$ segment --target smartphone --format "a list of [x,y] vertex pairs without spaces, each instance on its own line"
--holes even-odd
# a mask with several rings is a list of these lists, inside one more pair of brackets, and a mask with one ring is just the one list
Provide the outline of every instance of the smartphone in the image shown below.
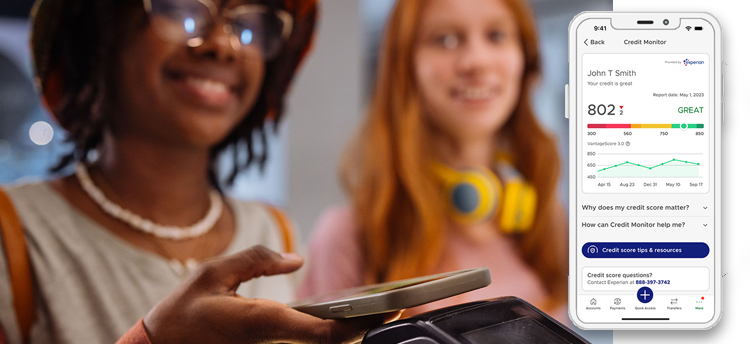
[[315,296],[298,301],[289,305],[296,310],[325,319],[337,319],[391,312],[413,307],[460,294],[487,286],[492,282],[488,268],[482,267],[403,280],[352,288]]
[[722,312],[721,241],[721,131],[723,119],[723,90],[721,28],[715,17],[705,13],[641,13],[585,12],[572,19],[569,30],[569,83],[566,87],[566,115],[569,119],[570,159],[569,315],[574,324],[583,329],[709,329],[717,323]]

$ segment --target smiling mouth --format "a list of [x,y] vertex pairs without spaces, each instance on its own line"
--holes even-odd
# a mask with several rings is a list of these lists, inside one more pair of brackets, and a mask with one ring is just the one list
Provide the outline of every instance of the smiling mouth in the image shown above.
[[491,87],[470,87],[454,89],[451,90],[451,95],[452,97],[461,101],[470,101],[468,102],[484,101],[488,100],[494,97],[498,94],[498,87]]
[[184,79],[185,82],[188,86],[193,88],[202,93],[217,95],[227,94],[231,93],[231,88],[227,84],[217,81],[209,79],[193,77],[189,76]]
[[236,88],[225,82],[207,77],[185,74],[171,73],[167,73],[168,80],[172,81],[177,87],[181,95],[186,96],[189,101],[211,106],[227,106],[236,93]]

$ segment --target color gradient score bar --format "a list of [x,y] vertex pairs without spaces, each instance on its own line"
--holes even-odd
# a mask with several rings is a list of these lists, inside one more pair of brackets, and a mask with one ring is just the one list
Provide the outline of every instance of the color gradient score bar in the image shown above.
[[614,128],[618,129],[629,128],[649,128],[672,129],[703,129],[705,124],[694,124],[682,123],[680,124],[588,124],[586,128],[593,129],[605,129]]

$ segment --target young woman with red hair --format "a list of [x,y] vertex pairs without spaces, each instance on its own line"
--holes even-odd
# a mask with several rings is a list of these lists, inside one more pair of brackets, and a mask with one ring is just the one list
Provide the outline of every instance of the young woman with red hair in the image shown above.
[[564,320],[567,294],[566,216],[555,193],[560,163],[553,137],[541,127],[532,110],[531,93],[540,72],[540,59],[532,14],[524,0],[397,0],[382,41],[374,92],[367,117],[343,162],[342,179],[352,205],[327,211],[316,226],[309,249],[311,266],[297,297],[361,285],[481,266],[489,266],[493,282],[489,287],[409,310],[413,314],[447,305],[507,295],[519,296]]

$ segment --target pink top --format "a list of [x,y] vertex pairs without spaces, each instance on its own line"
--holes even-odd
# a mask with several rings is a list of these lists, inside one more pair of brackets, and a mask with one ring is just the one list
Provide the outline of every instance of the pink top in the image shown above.
[[152,344],[147,334],[143,323],[143,319],[141,319],[126,333],[115,343],[118,344]]
[[[544,303],[548,295],[541,281],[532,269],[523,261],[512,240],[502,235],[496,236],[496,240],[478,243],[450,230],[447,234],[445,251],[433,270],[425,275],[433,274],[477,267],[486,267],[490,270],[492,282],[489,286],[473,291],[413,308],[406,312],[408,316],[457,304],[505,296],[517,296],[532,304],[539,305]],[[348,207],[337,207],[326,210],[314,228],[308,249],[308,271],[297,294],[298,299],[322,293],[364,285],[363,253],[358,244],[358,236],[353,211]],[[570,324],[565,307],[561,307],[550,314],[563,324]]]

